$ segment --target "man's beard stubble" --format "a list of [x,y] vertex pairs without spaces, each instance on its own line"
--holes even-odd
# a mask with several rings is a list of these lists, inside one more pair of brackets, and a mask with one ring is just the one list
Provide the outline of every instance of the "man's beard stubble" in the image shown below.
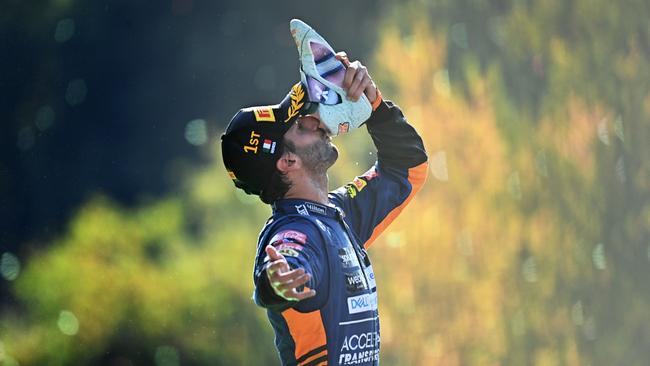
[[338,157],[338,150],[335,145],[326,140],[320,140],[309,146],[299,148],[292,144],[291,143],[290,150],[301,157],[305,169],[311,173],[315,179],[316,178],[326,175],[327,171],[336,161]]

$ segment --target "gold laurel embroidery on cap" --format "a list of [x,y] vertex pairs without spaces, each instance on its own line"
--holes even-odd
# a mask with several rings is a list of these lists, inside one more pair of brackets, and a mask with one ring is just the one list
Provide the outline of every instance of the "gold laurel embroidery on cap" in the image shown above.
[[288,110],[288,116],[284,121],[285,123],[298,114],[304,103],[302,100],[304,96],[304,91],[302,88],[302,84],[298,83],[292,87],[292,92],[290,96],[291,104]]

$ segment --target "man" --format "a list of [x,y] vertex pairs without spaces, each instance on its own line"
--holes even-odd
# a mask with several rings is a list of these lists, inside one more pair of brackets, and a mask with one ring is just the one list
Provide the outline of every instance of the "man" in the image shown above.
[[363,93],[372,103],[372,114],[365,124],[377,149],[378,161],[371,169],[348,184],[328,193],[328,170],[338,158],[338,150],[331,142],[330,132],[320,120],[304,84],[298,83],[279,105],[244,108],[234,116],[222,137],[222,148],[224,163],[236,186],[272,205],[274,213],[260,233],[254,271],[254,302],[266,309],[276,336],[275,342],[283,365],[378,365],[380,340],[376,288],[373,270],[366,250],[403,209],[425,181],[427,169],[427,158],[421,138],[406,121],[399,108],[389,101],[384,101],[366,69],[359,61],[349,63],[344,54],[337,54],[337,58],[346,64],[343,86],[350,100],[357,101]]

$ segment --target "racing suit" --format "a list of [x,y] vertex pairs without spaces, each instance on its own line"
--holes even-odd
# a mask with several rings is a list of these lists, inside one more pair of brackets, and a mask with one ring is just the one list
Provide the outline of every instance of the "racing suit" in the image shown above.
[[[280,199],[273,204],[273,214],[260,233],[254,271],[255,292],[254,299],[257,304],[265,308],[275,333],[275,343],[283,365],[378,365],[380,340],[376,285],[372,266],[366,250],[404,208],[425,181],[427,172],[427,156],[421,139],[413,127],[409,125],[398,107],[389,101],[383,101],[365,124],[377,149],[378,160],[369,171],[329,194],[330,206],[297,199]],[[286,300],[276,295],[270,285],[265,270],[269,259],[265,252],[266,245],[273,245],[285,257],[291,269],[303,267],[312,277],[305,286],[316,290],[316,296],[298,302]]]

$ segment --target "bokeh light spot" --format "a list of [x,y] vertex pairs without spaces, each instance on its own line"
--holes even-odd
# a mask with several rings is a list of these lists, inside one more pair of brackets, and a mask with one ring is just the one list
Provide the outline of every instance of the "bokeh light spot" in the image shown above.
[[72,336],[77,334],[79,329],[79,323],[77,317],[72,312],[65,310],[60,312],[59,318],[57,323],[59,328],[62,333],[67,335]]
[[606,145],[609,145],[610,143],[609,137],[609,133],[607,129],[607,120],[608,119],[604,118],[598,123],[597,127],[597,131],[598,137],[601,142]]
[[179,366],[179,356],[178,352],[174,347],[168,346],[160,346],[156,348],[155,357],[155,362],[156,366]]
[[460,48],[464,49],[468,49],[468,40],[466,26],[464,23],[456,23],[451,26],[451,30],[450,32],[453,43]]
[[65,98],[67,102],[70,106],[75,106],[81,104],[85,100],[87,93],[87,87],[85,81],[82,79],[74,79],[68,83],[67,89],[66,91]]
[[518,200],[522,199],[522,194],[521,190],[520,179],[518,171],[515,171],[508,177],[507,182],[507,188],[512,197]]
[[74,20],[70,18],[65,18],[67,19],[60,20],[57,24],[54,37],[57,42],[62,43],[67,41],[73,37],[75,30],[75,24]]
[[588,317],[585,321],[583,329],[584,334],[586,339],[592,341],[596,339],[596,326],[595,321],[593,317]]
[[254,82],[256,86],[259,90],[266,91],[270,91],[274,89],[276,85],[276,73],[274,68],[270,65],[264,65],[257,69],[254,76]]
[[15,256],[9,252],[5,252],[0,259],[0,273],[2,277],[9,281],[13,281],[19,276],[21,267],[19,259]]
[[387,234],[386,240],[387,242],[389,247],[396,248],[403,246],[404,243],[402,234],[399,232],[391,232]]
[[614,130],[617,137],[623,142],[624,142],[624,134],[623,121],[621,117],[619,115],[615,122],[614,126]]
[[447,165],[446,152],[444,150],[434,153],[431,157],[431,172],[434,177],[438,180],[447,182],[449,178],[448,175],[448,170]]
[[448,69],[444,69],[437,71],[434,75],[433,82],[434,90],[439,94],[446,97],[449,97],[451,93],[449,74]]
[[537,282],[538,278],[537,273],[537,266],[536,261],[534,257],[529,257],[523,262],[522,267],[522,274],[525,280],[528,282],[532,283]]
[[582,303],[583,302],[579,301],[572,306],[571,315],[572,320],[574,324],[578,326],[582,326],[584,323],[584,313]]
[[604,245],[602,243],[598,243],[594,249],[593,248],[592,256],[593,262],[595,267],[600,270],[605,270],[606,268],[606,261],[604,249]]
[[548,175],[548,171],[546,155],[544,151],[542,150],[541,150],[537,152],[536,157],[536,167],[539,174],[545,177],[549,176]]
[[203,145],[207,142],[208,138],[207,134],[206,121],[202,119],[196,119],[187,123],[185,130],[185,139],[191,144],[197,146]]
[[621,183],[624,183],[626,180],[626,176],[625,165],[624,161],[623,156],[620,156],[617,161],[615,166],[616,176]]
[[464,256],[468,257],[473,255],[474,251],[472,238],[469,229],[463,229],[458,235],[456,241],[457,247],[460,253]]
[[506,39],[506,27],[504,18],[500,16],[495,16],[490,19],[488,24],[489,30],[489,34],[490,38],[496,45],[501,46],[505,45]]
[[35,142],[35,137],[33,128],[30,126],[21,129],[18,134],[16,146],[22,151],[26,151],[32,148]]
[[1,353],[0,356],[0,361],[2,366],[20,366],[19,362],[10,356],[8,355],[4,355],[4,358]]
[[512,318],[512,331],[515,336],[522,336],[525,334],[526,328],[526,324],[523,312],[521,311],[517,311]]
[[19,365],[17,361],[11,357],[10,356],[5,350],[4,345],[1,341],[0,344],[0,365],[5,366],[9,365],[14,366],[15,366]]
[[53,109],[48,105],[46,105],[39,108],[36,112],[34,123],[40,131],[44,131],[48,129],[53,125],[55,117],[55,113]]

